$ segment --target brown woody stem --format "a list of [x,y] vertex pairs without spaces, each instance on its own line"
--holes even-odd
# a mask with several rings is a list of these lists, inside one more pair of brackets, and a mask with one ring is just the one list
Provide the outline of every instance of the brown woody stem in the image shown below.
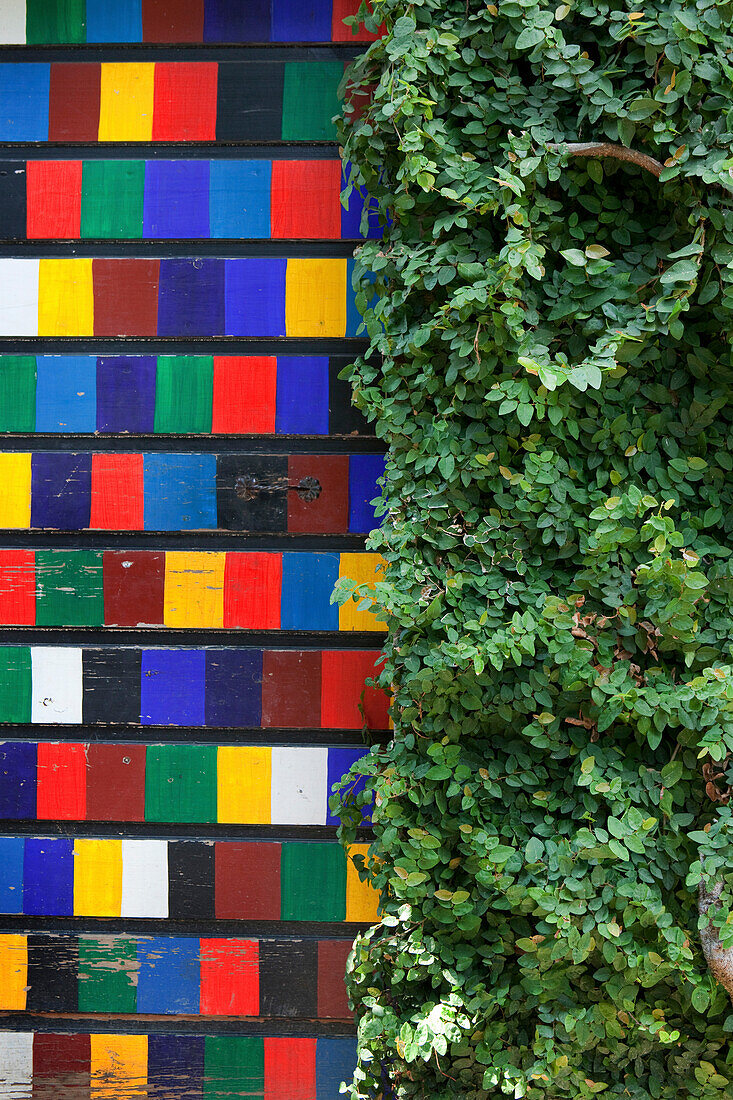
[[563,143],[550,143],[549,148],[559,152],[567,152],[572,156],[604,158],[614,159],[634,164],[648,171],[658,179],[664,167],[662,163],[648,155],[618,144],[593,142],[567,142]]

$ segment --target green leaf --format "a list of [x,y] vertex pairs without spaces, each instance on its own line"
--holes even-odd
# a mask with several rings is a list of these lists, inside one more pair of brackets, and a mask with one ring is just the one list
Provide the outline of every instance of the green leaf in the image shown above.
[[561,250],[561,254],[571,265],[579,267],[584,267],[587,261],[587,258],[584,252],[576,248]]
[[515,44],[517,49],[523,50],[532,48],[544,40],[545,36],[544,32],[538,28],[525,28],[518,37]]

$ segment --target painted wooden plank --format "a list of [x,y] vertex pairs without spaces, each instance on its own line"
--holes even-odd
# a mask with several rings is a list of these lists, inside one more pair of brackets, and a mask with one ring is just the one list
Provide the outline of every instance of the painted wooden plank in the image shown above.
[[317,0],[306,5],[289,0],[247,0],[246,4],[232,3],[228,0],[121,0],[113,5],[106,0],[28,0],[3,0],[0,43],[38,45],[97,43],[157,43],[166,44],[193,43],[328,42],[368,42],[375,37],[361,26],[356,36],[342,20],[358,11],[359,0]]
[[125,934],[0,934],[0,1010],[13,1011],[177,1015],[260,1017],[275,1016],[348,1020],[351,1015],[346,999],[342,975],[351,945],[350,939],[243,938],[178,935],[141,936]]
[[[0,355],[0,432],[169,434],[225,434],[332,435],[365,434],[366,426],[350,404],[347,384],[337,377],[346,360],[295,356],[266,357],[240,356],[116,356]],[[197,381],[187,386],[187,400],[173,416],[173,385],[186,386],[188,370]],[[169,361],[184,362],[186,370],[177,370]]]
[[336,578],[344,574],[372,583],[370,576],[382,561],[377,555],[270,551],[158,551],[0,550],[0,626],[166,627],[172,629],[235,629],[256,630],[383,631],[383,625],[369,611],[343,616],[330,600]]
[[262,160],[30,161],[3,161],[0,193],[5,201],[0,209],[0,240],[126,240],[228,239],[334,240],[381,236],[381,230],[372,208],[363,233],[360,222],[366,201],[358,189],[353,189],[346,207],[341,206],[340,196],[347,175],[339,160],[267,161]]
[[[7,1100],[29,1100],[31,1095],[41,1097],[60,1096],[69,1089],[91,1090],[94,1097],[133,1098],[156,1095],[209,1100],[247,1096],[255,1100],[338,1100],[340,1082],[351,1078],[356,1060],[356,1040],[353,1036],[291,1037],[236,1035],[190,1035],[168,1031],[134,1035],[117,1032],[65,1034],[0,1031],[0,1080]],[[295,1078],[288,1077],[291,1070],[299,1075]]]
[[[310,729],[361,729],[364,724],[374,730],[390,728],[386,694],[373,687],[364,687],[364,679],[374,674],[379,650],[265,650],[253,648],[231,649],[153,649],[104,647],[0,646],[0,723],[11,725],[84,723],[88,725],[180,725],[175,708],[166,702],[168,690],[184,692],[183,724],[189,726],[190,711],[204,712],[204,721],[192,724],[210,727]],[[193,669],[204,668],[204,674],[195,673],[193,683],[187,684],[184,676],[189,673],[188,654],[198,654]],[[167,653],[167,664],[156,663],[156,654]],[[20,758],[15,765],[22,786]]]
[[0,260],[0,280],[8,300],[0,321],[0,335],[51,337],[70,336],[209,337],[220,336],[265,338],[294,337],[311,338],[338,338],[356,336],[361,320],[354,308],[354,293],[348,273],[350,262],[344,259],[215,258],[147,259],[72,258],[31,260],[14,258]]
[[7,62],[0,64],[0,100],[4,103],[0,121],[0,142],[92,141],[104,142],[285,140],[290,141],[336,141],[336,131],[331,119],[340,112],[337,88],[344,71],[344,60],[213,62]]
[[[367,752],[366,746],[355,746],[345,754],[336,747],[291,746],[258,747],[181,743],[116,746],[117,760],[131,759],[135,748],[143,766],[127,770],[121,766],[113,776],[118,798],[108,804],[104,814],[95,813],[96,797],[90,797],[111,774],[107,754],[91,751],[102,747],[78,743],[64,743],[86,759],[84,797],[68,810],[62,820],[145,820],[150,822],[323,825],[330,822],[327,803],[331,787],[345,773],[352,761]],[[36,793],[43,779],[46,742],[6,742],[0,746],[0,816],[7,821],[22,818],[46,820]],[[77,840],[74,859],[81,868],[73,890],[81,910],[108,910],[91,915],[120,915],[123,857],[121,849],[110,848],[96,841]],[[239,792],[233,790],[233,777],[247,785]]]
[[[187,915],[214,919],[374,923],[377,918],[378,894],[359,879],[353,857],[366,857],[368,844],[351,846],[348,856],[336,841],[172,841],[144,838],[84,838],[0,837],[0,914],[88,917],[92,916],[159,919],[182,918],[180,885],[187,894],[202,893],[207,899]],[[235,817],[222,811],[220,774],[218,821],[270,823],[269,797],[265,814],[240,813]],[[223,753],[268,751],[237,746],[219,748],[220,761],[231,762]]]

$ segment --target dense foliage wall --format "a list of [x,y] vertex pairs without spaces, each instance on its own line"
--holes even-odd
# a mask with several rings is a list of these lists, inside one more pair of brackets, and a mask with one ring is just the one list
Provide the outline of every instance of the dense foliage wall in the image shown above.
[[376,599],[389,626],[384,683],[394,687],[395,741],[355,768],[369,776],[343,831],[348,839],[362,804],[374,799],[373,879],[384,893],[384,920],[356,944],[349,985],[360,1019],[361,1061],[351,1096],[446,1097],[729,1097],[733,1088],[729,945],[733,945],[733,856],[729,781],[733,783],[732,531],[733,523],[733,203],[733,5],[712,0],[649,0],[639,11],[617,0],[415,0],[375,0],[387,33],[352,66],[342,138],[355,175],[392,218],[383,240],[361,247],[361,269],[376,271],[377,301],[362,293],[371,352],[350,371],[356,400],[390,446],[382,528],[371,540],[388,562]]

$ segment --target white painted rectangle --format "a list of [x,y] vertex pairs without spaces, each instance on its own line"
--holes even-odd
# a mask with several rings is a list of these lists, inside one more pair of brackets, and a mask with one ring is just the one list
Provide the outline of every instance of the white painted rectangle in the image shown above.
[[33,1034],[22,1032],[0,1032],[0,1096],[5,1100],[29,1100],[32,1094]]
[[26,44],[26,0],[0,0],[0,44]]
[[327,785],[328,751],[326,747],[273,747],[271,761],[271,824],[325,824],[327,813]]
[[38,334],[39,259],[27,258],[0,258],[0,334],[10,336],[34,336]]
[[82,649],[66,647],[31,647],[32,681],[32,698],[31,719],[32,723],[82,723]]
[[168,918],[168,846],[166,840],[144,839],[122,839],[122,884],[121,917]]

